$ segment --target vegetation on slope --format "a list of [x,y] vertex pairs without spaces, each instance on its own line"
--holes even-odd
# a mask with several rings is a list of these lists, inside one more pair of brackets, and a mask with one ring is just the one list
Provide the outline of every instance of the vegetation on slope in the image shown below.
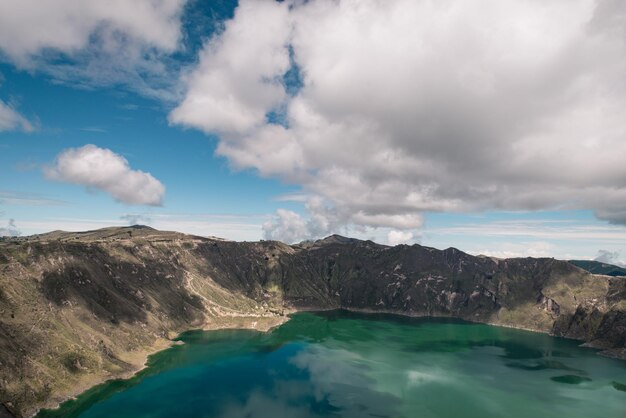
[[569,264],[570,263],[587,271],[594,274],[611,276],[616,277],[626,276],[626,268],[621,267],[614,265],[592,260],[569,260]]

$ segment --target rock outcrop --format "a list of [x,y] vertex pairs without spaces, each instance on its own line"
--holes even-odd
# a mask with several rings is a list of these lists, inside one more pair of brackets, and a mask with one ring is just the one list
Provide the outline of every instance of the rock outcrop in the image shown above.
[[5,409],[17,415],[29,415],[41,406],[49,406],[107,378],[129,375],[141,367],[147,353],[166,347],[171,337],[188,328],[231,326],[239,317],[256,323],[294,310],[340,308],[392,312],[417,316],[443,316],[528,329],[579,339],[612,355],[626,357],[626,279],[593,275],[567,262],[548,258],[499,259],[472,256],[452,247],[442,251],[418,245],[391,247],[337,236],[291,246],[275,241],[235,242],[155,230],[147,227],[128,227],[77,233],[59,232],[0,241],[0,401]]

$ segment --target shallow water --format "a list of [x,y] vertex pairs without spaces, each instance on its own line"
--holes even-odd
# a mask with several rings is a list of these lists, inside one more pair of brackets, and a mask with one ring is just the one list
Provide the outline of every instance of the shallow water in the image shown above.
[[358,314],[336,311],[321,313],[298,313],[288,322],[268,333],[237,330],[184,333],[178,338],[186,343],[151,356],[147,369],[131,379],[107,382],[88,391],[54,411],[42,411],[37,417],[251,417],[481,417],[626,417],[626,362],[601,357],[593,350],[578,347],[576,342],[536,333],[443,319],[417,319],[386,315]]

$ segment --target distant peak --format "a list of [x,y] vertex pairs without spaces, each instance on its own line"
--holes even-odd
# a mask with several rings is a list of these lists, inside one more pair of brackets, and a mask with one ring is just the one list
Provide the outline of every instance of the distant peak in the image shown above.
[[126,228],[138,229],[142,229],[156,231],[156,229],[152,227],[146,225],[136,224],[137,225],[132,225]]
[[351,238],[336,234],[334,234],[321,239],[303,241],[297,245],[304,247],[308,247],[329,245],[334,244],[350,244],[362,242],[362,240]]
[[319,240],[317,240],[317,242],[324,243],[350,243],[355,242],[360,240],[353,238],[351,238],[336,234],[334,234]]

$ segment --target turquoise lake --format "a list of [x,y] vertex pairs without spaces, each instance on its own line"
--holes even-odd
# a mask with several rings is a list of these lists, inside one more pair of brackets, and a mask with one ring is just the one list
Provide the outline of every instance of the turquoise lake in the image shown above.
[[286,323],[268,333],[240,330],[187,332],[177,338],[185,343],[151,356],[148,367],[132,379],[110,381],[88,391],[54,411],[42,411],[37,417],[224,417],[418,417],[429,418],[452,417],[583,417],[626,418],[626,362],[598,356],[595,350],[579,347],[577,342],[536,333],[445,319],[415,318],[334,311],[319,313],[299,313]]

